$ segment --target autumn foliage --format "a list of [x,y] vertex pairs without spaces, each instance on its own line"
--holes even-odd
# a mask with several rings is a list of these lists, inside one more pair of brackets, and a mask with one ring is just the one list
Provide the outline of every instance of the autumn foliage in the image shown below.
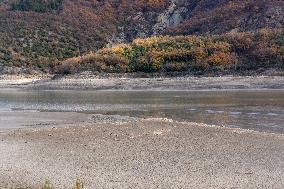
[[[105,1],[91,0],[12,0],[0,0],[0,65],[23,67],[29,67],[43,71],[52,71],[54,65],[59,61],[103,48],[108,44],[117,43],[116,36],[123,32],[124,36],[123,41],[129,40],[130,41],[137,36],[137,29],[143,30],[146,34],[150,33],[151,28],[155,21],[155,19],[167,5],[167,0],[137,0],[133,1],[125,0],[114,1],[108,0]],[[146,20],[139,20],[138,13],[142,15]]]
[[[176,1],[166,0],[22,0],[0,0],[0,72],[3,67],[19,67],[46,72],[61,72],[58,67],[66,72],[74,72],[84,70],[94,70],[110,72],[130,72],[141,71],[145,72],[166,71],[211,70],[209,69],[224,70],[245,68],[250,69],[275,66],[282,60],[281,34],[269,29],[283,28],[284,1],[264,0],[232,1],[228,0],[196,0],[188,1],[180,0]],[[84,61],[74,61],[79,63],[71,66],[65,62],[77,59],[72,57],[79,57],[83,60],[88,52],[97,52]],[[149,37],[154,35],[170,35],[162,37]],[[122,49],[120,43],[126,43]],[[263,28],[267,29],[253,34]],[[162,28],[154,29],[161,24]],[[174,23],[177,19],[179,23]]]
[[236,72],[238,71],[255,70],[263,68],[284,68],[284,33],[280,30],[261,30],[255,33],[246,32],[244,33],[230,33],[218,36],[177,36],[173,37],[167,36],[161,36],[144,39],[137,39],[129,44],[123,44],[108,48],[102,49],[95,53],[91,53],[84,56],[65,60],[58,65],[58,70],[62,69],[62,66],[68,69],[68,65],[71,72],[77,72],[85,70],[104,72],[156,72],[191,71],[204,73],[210,71],[216,71],[220,72],[231,71]]

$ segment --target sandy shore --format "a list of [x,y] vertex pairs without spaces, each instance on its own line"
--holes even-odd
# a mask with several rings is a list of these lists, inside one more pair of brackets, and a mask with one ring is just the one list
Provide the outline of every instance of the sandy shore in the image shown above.
[[203,124],[174,122],[170,120],[156,119],[132,119],[128,118],[116,120],[96,116],[92,121],[63,125],[59,127],[29,128],[7,131],[0,134],[0,188],[39,188],[47,178],[59,189],[71,188],[78,178],[82,181],[86,189],[101,188],[246,188],[284,188],[284,135],[261,133],[247,130],[212,127]]
[[49,90],[72,89],[84,89],[107,90],[192,90],[215,89],[284,89],[284,76],[260,76],[252,77],[254,76],[240,77],[231,76],[219,77],[182,77],[140,78],[118,77],[101,77],[93,75],[84,76],[80,75],[76,76],[68,76],[57,78],[51,78],[51,76],[32,77],[28,78],[24,77],[8,77],[0,79],[0,88],[17,88],[38,89]]

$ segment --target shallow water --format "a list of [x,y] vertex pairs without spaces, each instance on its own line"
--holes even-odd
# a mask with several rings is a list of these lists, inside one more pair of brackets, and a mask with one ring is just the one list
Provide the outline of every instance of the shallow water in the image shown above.
[[2,90],[0,92],[0,112],[26,110],[49,111],[65,111],[78,112],[125,115],[143,117],[166,117],[181,121],[197,122],[224,126],[229,127],[251,129],[260,131],[284,133],[284,90],[247,90],[209,91],[42,91],[20,90]]

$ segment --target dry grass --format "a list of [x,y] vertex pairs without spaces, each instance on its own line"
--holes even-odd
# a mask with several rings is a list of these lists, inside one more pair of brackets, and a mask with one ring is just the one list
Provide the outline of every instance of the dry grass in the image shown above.
[[[44,185],[41,189],[55,189],[57,188],[53,186],[50,181],[47,180]],[[78,180],[77,180],[74,187],[71,189],[83,189],[83,183]]]

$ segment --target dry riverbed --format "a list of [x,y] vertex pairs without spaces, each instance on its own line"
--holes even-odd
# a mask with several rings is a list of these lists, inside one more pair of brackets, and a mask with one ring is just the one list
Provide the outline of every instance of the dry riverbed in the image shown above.
[[48,179],[59,189],[71,188],[78,178],[83,182],[86,189],[101,188],[284,188],[284,136],[280,134],[270,134],[238,129],[231,129],[194,123],[183,123],[165,119],[138,119],[134,118],[95,116],[90,115],[91,119],[84,123],[64,124],[54,127],[50,126],[42,128],[36,127],[5,131],[0,134],[0,188],[37,188],[43,185],[44,181]]

